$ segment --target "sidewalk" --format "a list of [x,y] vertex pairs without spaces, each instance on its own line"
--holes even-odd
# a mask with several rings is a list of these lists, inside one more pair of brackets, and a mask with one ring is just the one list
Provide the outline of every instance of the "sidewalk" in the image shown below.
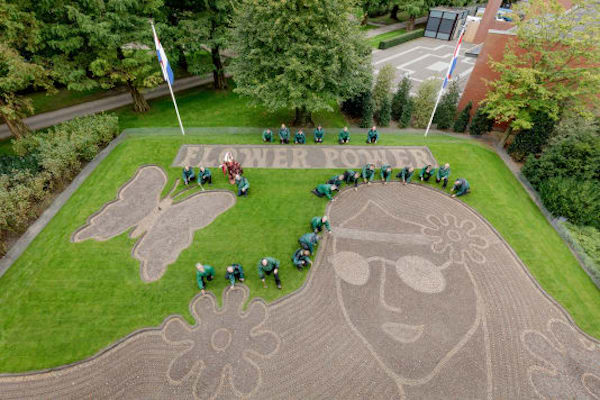
[[[401,29],[405,29],[408,23],[406,20],[405,22],[401,22],[385,26],[367,31],[366,37],[369,38],[385,33]],[[420,24],[426,22],[428,17],[422,17],[415,20],[415,24]]]
[[[132,103],[131,95],[127,92],[119,95],[112,96],[97,100],[83,103],[50,112],[39,114],[26,118],[25,121],[32,130],[35,130],[48,127],[73,118],[97,113],[122,107]],[[212,77],[202,77],[195,76],[176,80],[172,88],[175,92],[184,90],[212,82]],[[169,94],[168,86],[164,84],[144,92],[144,96],[148,100],[167,95]],[[2,124],[0,127],[0,139],[9,138],[11,134],[6,125]]]

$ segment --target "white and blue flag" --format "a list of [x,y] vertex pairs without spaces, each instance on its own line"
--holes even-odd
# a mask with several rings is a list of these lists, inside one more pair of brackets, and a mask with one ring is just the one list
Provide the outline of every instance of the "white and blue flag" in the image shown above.
[[165,82],[168,82],[171,86],[174,82],[174,75],[168,60],[165,52],[158,38],[153,24],[152,26],[153,32],[155,45],[158,58],[161,68]]

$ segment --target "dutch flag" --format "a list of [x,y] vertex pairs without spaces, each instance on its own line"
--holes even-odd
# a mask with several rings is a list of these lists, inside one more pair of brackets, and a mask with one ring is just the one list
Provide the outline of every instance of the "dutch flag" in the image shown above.
[[456,66],[459,53],[463,38],[465,32],[465,28],[463,27],[455,49],[454,52],[453,57],[449,66],[448,71],[444,80],[442,88],[444,90],[448,83],[452,78],[452,74]]
[[174,82],[174,75],[166,55],[162,46],[157,36],[156,31],[153,24],[152,26],[153,32],[155,45],[158,58],[161,68],[165,82],[168,82],[171,86]]

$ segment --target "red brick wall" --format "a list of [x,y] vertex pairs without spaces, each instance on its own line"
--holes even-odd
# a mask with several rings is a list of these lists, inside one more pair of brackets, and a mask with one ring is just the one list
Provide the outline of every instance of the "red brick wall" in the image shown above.
[[476,34],[473,43],[483,43],[487,35],[489,29],[496,29],[492,28],[496,21],[496,15],[502,3],[502,0],[490,0],[486,5],[484,14],[480,22],[479,28]]

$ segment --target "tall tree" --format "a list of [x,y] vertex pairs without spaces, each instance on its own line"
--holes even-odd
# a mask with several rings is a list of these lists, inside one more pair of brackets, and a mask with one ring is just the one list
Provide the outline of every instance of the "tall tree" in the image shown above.
[[39,26],[33,14],[22,9],[16,4],[0,0],[0,116],[15,137],[20,138],[29,132],[29,129],[22,119],[33,112],[33,106],[30,98],[22,95],[23,91],[30,89],[43,89],[52,91],[53,89],[48,70],[42,65],[38,64],[31,60],[31,54],[37,50],[40,39],[39,34]]
[[85,0],[76,0],[65,3],[60,0],[49,0],[38,3],[34,8],[38,19],[46,23],[42,33],[45,45],[39,55],[51,61],[54,66],[54,75],[70,89],[77,90],[86,90],[98,87],[108,88],[120,85],[126,85],[134,101],[134,110],[139,111],[147,111],[149,107],[141,92],[141,88],[156,86],[160,81],[160,71],[155,56],[153,39],[148,19],[161,15],[162,0],[128,0],[124,1],[106,0],[89,1]]
[[597,41],[600,36],[600,3],[581,0],[574,0],[575,9],[567,13],[556,0],[531,0],[519,3],[513,16],[516,26],[516,40],[509,42],[502,60],[490,61],[491,68],[501,74],[497,80],[488,82],[489,90],[485,99],[485,111],[497,121],[510,123],[507,138],[511,130],[526,130],[532,127],[533,116],[537,113],[547,115],[554,120],[558,120],[566,113],[573,113],[586,117],[591,117],[600,104],[600,49]]
[[415,25],[416,18],[423,16],[427,11],[430,5],[426,0],[396,0],[396,4],[394,6],[395,11],[404,13],[408,18],[407,30],[413,30]]
[[[178,31],[175,41],[176,45],[184,49],[189,71],[193,73],[204,73],[212,70],[213,76],[213,84],[216,89],[223,89],[227,87],[227,81],[225,77],[225,67],[221,53],[227,44],[233,11],[233,2],[229,0],[165,0],[166,7],[169,19],[177,25]],[[206,51],[210,54],[211,63],[207,65],[204,61],[204,57],[200,56]]]
[[296,112],[296,124],[310,123],[312,111],[331,110],[333,105],[362,92],[370,86],[372,72],[370,51],[357,21],[350,17],[354,5],[352,1],[342,0],[291,0],[287,1],[271,0],[260,1],[244,0],[240,6],[235,18],[232,36],[232,48],[236,54],[231,64],[231,69],[237,85],[235,91],[251,98],[255,104],[263,104],[270,110],[295,108]]

